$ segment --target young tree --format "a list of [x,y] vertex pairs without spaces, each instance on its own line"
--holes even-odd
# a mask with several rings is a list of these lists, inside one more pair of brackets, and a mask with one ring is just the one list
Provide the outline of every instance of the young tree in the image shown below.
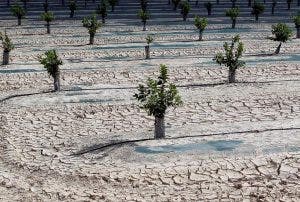
[[12,14],[16,17],[17,17],[18,21],[18,26],[22,25],[21,24],[22,17],[23,18],[24,18],[26,14],[26,11],[19,5],[17,4],[13,6],[12,5],[11,10]]
[[148,1],[149,0],[140,0],[141,7],[141,11],[142,9],[145,13],[147,11]]
[[295,24],[295,27],[297,31],[297,38],[300,38],[300,11],[297,16],[293,17],[293,20]]
[[183,21],[186,21],[187,17],[191,7],[190,8],[190,4],[186,1],[184,1],[181,5],[181,13],[183,17]]
[[3,53],[3,59],[2,64],[4,65],[8,65],[9,63],[9,55],[10,51],[14,49],[14,47],[13,43],[12,43],[10,38],[7,35],[5,30],[5,32],[3,35],[0,31],[0,41],[2,41]]
[[94,16],[86,17],[82,20],[83,26],[83,27],[87,28],[90,36],[90,40],[89,44],[91,45],[94,44],[94,38],[97,31],[101,26],[101,23],[98,22],[96,16],[97,15],[92,15]]
[[77,7],[76,0],[73,0],[69,1],[69,2],[68,6],[70,10],[70,18],[73,18],[74,16],[75,10],[77,10]]
[[107,6],[106,2],[102,0],[101,3],[101,5],[98,5],[96,12],[98,15],[101,15],[102,23],[105,24],[105,20],[107,16]]
[[150,59],[150,45],[154,40],[154,39],[151,35],[147,35],[146,40],[147,45],[145,47],[145,51],[146,59]]
[[117,5],[118,1],[119,0],[108,0],[109,3],[111,7],[111,12],[114,12],[115,6]]
[[54,16],[52,12],[46,12],[41,15],[41,19],[45,21],[46,23],[46,25],[45,25],[47,28],[47,34],[50,34],[51,33],[50,28],[50,22],[52,22],[54,20]]
[[219,65],[223,65],[222,64],[228,67],[229,69],[228,82],[230,83],[234,83],[235,81],[236,70],[239,68],[244,66],[245,64],[245,62],[240,60],[240,58],[242,55],[244,50],[244,46],[242,42],[240,42],[240,38],[238,34],[237,36],[233,37],[231,44],[230,46],[226,41],[224,44],[225,55],[221,54],[223,53],[218,53],[215,57],[214,59]]
[[143,31],[146,31],[146,23],[147,21],[150,17],[149,13],[146,11],[140,10],[138,14],[138,15],[141,20],[143,24]]
[[205,18],[201,18],[198,16],[196,16],[194,20],[194,24],[195,26],[199,31],[199,39],[197,40],[202,41],[203,39],[202,40],[203,32],[205,29],[208,23],[207,19]]
[[289,11],[291,7],[291,3],[294,1],[292,0],[287,0],[288,9]]
[[256,0],[255,2],[254,0],[254,3],[252,7],[252,15],[256,16],[255,17],[255,20],[258,21],[259,15],[263,13],[265,8],[263,4],[260,2]]
[[236,20],[239,15],[239,8],[232,8],[226,11],[226,16],[231,18],[232,22],[232,29],[234,29],[236,25]]
[[275,54],[279,54],[280,53],[280,49],[283,43],[287,42],[292,36],[292,31],[286,24],[282,23],[278,23],[277,25],[273,25],[272,28],[272,35],[273,33],[274,37],[270,37],[270,39],[274,41],[279,41],[280,43],[275,52]]
[[45,52],[44,56],[40,56],[39,59],[39,61],[44,67],[47,71],[49,75],[53,77],[54,81],[54,91],[60,91],[60,71],[59,66],[63,64],[61,58],[60,60],[55,50],[50,50]]
[[172,0],[173,6],[173,10],[176,11],[179,4],[181,0]]
[[212,11],[213,4],[211,2],[207,2],[203,4],[205,5],[204,6],[207,10],[209,17],[211,15]]
[[275,12],[275,8],[277,4],[277,0],[272,0],[272,6],[271,13],[273,16]]
[[232,3],[232,8],[235,8],[236,6],[236,4],[237,0],[230,0]]
[[166,65],[160,65],[160,74],[157,80],[151,79],[149,78],[147,82],[147,86],[142,85],[140,84],[138,88],[138,92],[134,96],[141,104],[141,108],[146,110],[149,116],[155,116],[155,130],[154,135],[155,139],[165,138],[165,118],[166,110],[170,107],[175,107],[181,105],[182,101],[178,91],[174,84],[168,82],[169,78],[168,73],[168,69]]

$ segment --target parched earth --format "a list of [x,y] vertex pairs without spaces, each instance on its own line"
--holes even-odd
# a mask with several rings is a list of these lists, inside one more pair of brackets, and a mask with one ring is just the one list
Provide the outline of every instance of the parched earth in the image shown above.
[[[79,20],[73,22],[59,21],[55,24],[51,35],[45,35],[42,25],[33,23],[19,28],[7,30],[17,47],[12,53],[10,65],[1,67],[0,74],[1,103],[0,148],[0,201],[300,201],[300,40],[295,39],[283,45],[282,53],[277,56],[271,54],[278,44],[265,39],[270,35],[271,24],[240,24],[236,32],[229,30],[225,24],[210,24],[202,42],[196,42],[197,32],[192,25],[151,25],[146,33],[140,31],[140,26],[124,26],[110,21],[96,36],[96,44],[92,46],[86,45],[89,36]],[[153,140],[153,119],[140,109],[133,97],[137,85],[156,75],[161,63],[169,66],[171,81],[177,85],[184,103],[178,108],[168,110],[166,118],[166,140]],[[237,84],[226,84],[227,68],[216,65],[212,60],[213,56],[222,49],[223,43],[228,40],[238,32],[246,48],[244,58],[247,66],[237,71]],[[63,90],[58,93],[51,92],[52,81],[37,60],[38,55],[51,48],[57,49],[64,63],[61,68]],[[155,41],[151,48],[152,60],[144,60],[145,35],[155,32]],[[4,26],[12,26],[14,22],[7,20]]]

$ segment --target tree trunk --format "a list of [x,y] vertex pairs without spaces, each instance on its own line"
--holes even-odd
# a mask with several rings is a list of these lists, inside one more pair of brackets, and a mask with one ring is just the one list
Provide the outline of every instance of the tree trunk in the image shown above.
[[51,32],[50,27],[50,23],[48,21],[46,25],[47,29],[47,34],[50,34]]
[[248,7],[251,7],[251,0],[248,0]]
[[275,52],[275,54],[279,54],[280,52],[281,47],[282,43],[281,41]]
[[54,75],[53,79],[54,77],[54,91],[60,91],[60,73],[58,72]]
[[22,25],[21,24],[21,17],[18,17],[18,26]]
[[5,51],[4,49],[3,54],[3,60],[2,64],[4,65],[8,65],[9,63],[9,51]]
[[236,2],[234,0],[232,3],[232,8],[235,8],[236,6]]
[[150,46],[148,45],[146,46],[145,47],[145,51],[146,59],[150,59]]
[[155,117],[155,139],[165,138],[165,128],[164,117]]
[[62,6],[65,6],[65,0],[62,0]]
[[229,68],[228,82],[231,83],[235,83],[235,79],[236,69]]
[[171,0],[168,0],[168,5],[172,4],[171,3]]
[[199,28],[199,39],[197,40],[202,41],[203,39],[203,35],[202,37],[203,33]]
[[70,14],[70,18],[73,18],[74,16],[74,10],[71,10]]
[[272,10],[271,14],[274,15],[275,10],[275,6],[272,6]]
[[85,0],[85,9],[87,6],[87,0]]
[[195,2],[195,6],[198,6],[199,0],[198,0]]
[[232,29],[235,29],[236,23],[236,19],[232,19]]
[[300,26],[296,28],[297,30],[297,38],[300,38]]
[[89,44],[92,45],[94,44],[94,36],[96,35],[91,33],[90,36],[90,40]]
[[288,9],[289,11],[291,7],[291,3],[288,3]]
[[146,22],[143,22],[143,31],[146,31]]

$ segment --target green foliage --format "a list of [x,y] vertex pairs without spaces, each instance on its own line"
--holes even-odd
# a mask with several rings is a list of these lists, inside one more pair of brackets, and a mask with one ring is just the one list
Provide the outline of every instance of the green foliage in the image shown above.
[[77,10],[77,5],[76,0],[73,0],[69,1],[69,2],[68,6],[71,11],[73,11]]
[[145,37],[146,41],[146,42],[148,45],[154,41],[154,39],[152,35],[147,35],[146,39]]
[[194,24],[199,31],[203,32],[208,24],[208,22],[206,18],[201,18],[198,16],[196,16],[194,20]]
[[225,55],[221,54],[223,53],[219,53],[215,56],[214,60],[220,65],[222,65],[222,64],[228,67],[229,67],[230,70],[235,70],[240,67],[243,67],[245,64],[245,62],[240,60],[240,58],[242,55],[244,50],[244,46],[242,42],[240,42],[240,38],[239,35],[236,35],[232,40],[231,45],[229,45],[226,41],[223,46],[225,51]]
[[54,20],[54,14],[51,12],[45,12],[41,14],[41,19],[48,23]]
[[6,31],[3,35],[0,31],[0,41],[2,41],[2,46],[5,52],[9,52],[14,49],[14,46],[12,42],[11,41],[11,40],[6,33]]
[[11,11],[14,16],[19,18],[23,18],[26,14],[26,12],[22,6],[21,8],[21,6],[17,4],[11,7]]
[[252,8],[252,14],[256,16],[257,16],[263,13],[265,9],[265,8],[264,4],[259,1],[255,0],[253,5]]
[[228,9],[226,12],[226,16],[231,18],[232,20],[237,18],[239,15],[239,8],[230,8],[232,9]]
[[141,10],[140,10],[138,14],[139,18],[143,21],[141,22],[146,22],[150,17],[149,13],[147,11]]
[[82,19],[83,27],[87,28],[89,32],[89,34],[95,34],[97,30],[101,27],[101,23],[98,22],[96,16],[97,15],[92,15],[94,16],[84,17],[83,21]]
[[284,42],[289,41],[292,36],[292,31],[286,24],[282,23],[278,23],[278,24],[272,26],[272,34],[275,36],[270,38],[270,39],[275,41]]
[[187,16],[191,8],[189,3],[187,1],[183,1],[185,2],[182,2],[181,7],[181,13],[185,18]]
[[293,17],[293,22],[295,23],[295,27],[298,28],[300,27],[300,12],[298,15]]
[[174,84],[168,82],[169,77],[168,76],[168,70],[167,66],[162,64],[160,67],[160,74],[157,80],[149,78],[148,77],[147,86],[141,85],[141,83],[138,87],[138,93],[133,96],[142,104],[141,108],[146,110],[148,114],[153,116],[162,118],[165,114],[168,107],[175,107],[182,104],[181,98],[177,89]]
[[39,61],[44,67],[46,69],[50,76],[55,77],[58,72],[59,74],[59,65],[61,65],[63,64],[61,60],[58,56],[56,52],[56,50],[48,50],[50,51],[46,51],[44,55],[39,57]]

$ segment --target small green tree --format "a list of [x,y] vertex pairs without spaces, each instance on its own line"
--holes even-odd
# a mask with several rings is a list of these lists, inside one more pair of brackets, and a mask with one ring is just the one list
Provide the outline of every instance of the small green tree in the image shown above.
[[147,86],[139,85],[138,90],[139,92],[133,96],[141,103],[141,108],[146,110],[149,116],[155,116],[155,130],[154,135],[155,139],[164,138],[165,136],[165,118],[166,110],[170,107],[174,107],[178,106],[182,104],[181,98],[177,89],[174,84],[168,82],[169,78],[168,73],[168,69],[166,65],[160,65],[160,74],[157,80],[151,79],[149,78],[147,82]]
[[259,15],[263,13],[265,9],[265,6],[259,1],[255,0],[253,5],[252,8],[252,15],[256,16],[255,17],[255,20],[258,21],[259,17]]
[[176,11],[181,0],[172,0],[173,6],[173,10]]
[[292,36],[292,31],[286,24],[282,23],[278,23],[278,24],[272,26],[272,35],[273,33],[274,37],[270,37],[270,39],[274,41],[279,41],[280,43],[275,52],[275,54],[279,54],[282,44],[283,43],[287,42]]
[[24,18],[26,14],[26,11],[19,5],[17,4],[13,6],[12,5],[11,10],[12,14],[16,17],[17,17],[18,21],[18,26],[22,25],[21,24],[22,17],[23,18]]
[[203,33],[205,29],[208,24],[208,22],[206,18],[201,18],[198,16],[196,16],[194,20],[194,24],[195,26],[199,31],[199,39],[197,40],[202,41],[203,39]]
[[232,22],[232,29],[234,29],[236,25],[236,20],[239,15],[239,8],[232,8],[226,11],[226,16],[231,18]]
[[54,16],[52,12],[46,12],[41,14],[41,19],[46,22],[46,25],[45,25],[47,28],[47,34],[50,34],[51,33],[50,26],[50,21],[51,23],[54,19]]
[[69,1],[69,2],[68,6],[70,10],[70,18],[73,18],[74,16],[75,10],[77,10],[77,4],[76,0],[73,0]]
[[154,40],[153,36],[151,35],[147,35],[146,40],[147,46],[146,44],[145,49],[146,59],[150,59],[150,45]]
[[98,15],[101,15],[102,23],[105,24],[105,20],[107,16],[107,5],[106,1],[102,0],[100,5],[98,5],[96,12]]
[[211,2],[207,2],[203,4],[205,5],[204,6],[207,10],[209,17],[211,15],[212,11],[213,4]]
[[185,2],[182,2],[181,7],[181,13],[183,17],[183,21],[186,21],[188,14],[191,8],[189,3],[187,1],[183,1]]
[[109,3],[111,7],[111,12],[114,12],[115,8],[116,4],[117,6],[118,0],[108,0]]
[[150,17],[149,13],[146,11],[140,10],[138,14],[138,15],[141,20],[143,24],[143,31],[146,31],[146,23],[147,21]]
[[90,36],[90,40],[89,44],[91,45],[94,44],[94,38],[97,31],[101,26],[101,23],[98,22],[96,16],[97,15],[93,15],[93,16],[86,17],[82,20],[83,26],[83,27],[87,28]]
[[228,67],[229,68],[228,81],[230,83],[234,83],[235,81],[236,70],[239,68],[244,66],[245,64],[245,62],[240,60],[240,58],[242,55],[244,50],[244,46],[242,42],[240,42],[240,38],[238,34],[237,36],[233,37],[231,44],[230,46],[226,41],[224,44],[225,55],[221,54],[223,53],[218,53],[215,57],[214,59],[219,65],[223,65],[222,64]]
[[11,41],[11,40],[6,33],[6,30],[4,34],[3,35],[0,31],[0,41],[2,42],[3,52],[3,59],[2,64],[4,65],[8,65],[9,63],[9,55],[10,51],[14,49],[14,46],[12,42]]
[[297,38],[300,38],[300,11],[297,16],[293,17],[293,20],[295,24],[295,27],[297,31]]
[[277,0],[272,0],[272,6],[271,13],[273,16],[275,12],[275,8],[277,4]]
[[46,51],[44,55],[39,57],[39,61],[44,67],[47,71],[49,75],[53,77],[54,81],[54,91],[60,91],[60,71],[59,66],[63,64],[61,60],[58,56],[56,52],[56,50],[48,50],[50,51]]
[[292,0],[287,0],[288,9],[289,11],[291,7],[291,3],[294,1]]

